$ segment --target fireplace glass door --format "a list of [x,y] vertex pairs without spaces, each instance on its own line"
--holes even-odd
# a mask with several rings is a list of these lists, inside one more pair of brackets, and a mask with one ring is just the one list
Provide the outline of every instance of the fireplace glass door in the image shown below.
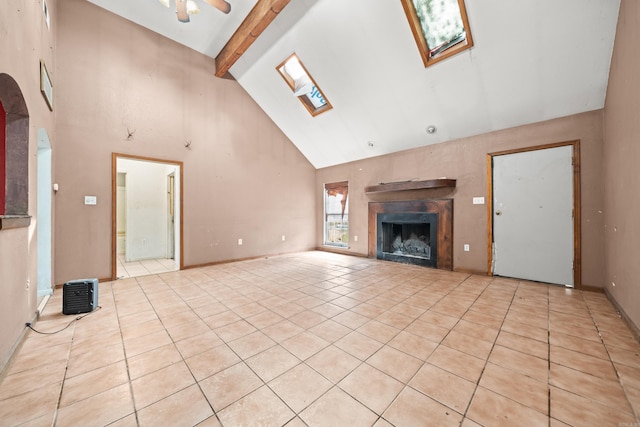
[[437,266],[437,214],[429,213],[385,213],[377,215],[377,258],[392,261],[433,267]]

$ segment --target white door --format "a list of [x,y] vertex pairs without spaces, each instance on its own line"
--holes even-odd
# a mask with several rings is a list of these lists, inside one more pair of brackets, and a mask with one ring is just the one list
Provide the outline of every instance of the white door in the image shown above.
[[174,259],[175,255],[175,173],[172,173],[167,176],[167,259]]
[[126,214],[127,210],[126,203],[126,173],[117,172],[116,185],[117,190],[116,199],[117,206],[116,207],[116,252],[118,256],[126,256],[126,241],[127,219]]
[[493,156],[493,274],[503,276],[563,285],[573,286],[574,237],[573,216],[573,186],[572,145],[553,148]]

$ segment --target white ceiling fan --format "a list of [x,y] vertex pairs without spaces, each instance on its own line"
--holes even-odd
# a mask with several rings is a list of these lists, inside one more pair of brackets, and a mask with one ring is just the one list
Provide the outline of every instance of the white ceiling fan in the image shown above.
[[[185,23],[190,21],[189,15],[200,13],[199,5],[193,0],[175,0],[177,18],[180,22]],[[224,0],[204,0],[205,2],[226,14],[227,14],[231,11],[231,4]],[[171,0],[170,0],[157,0],[169,9]]]

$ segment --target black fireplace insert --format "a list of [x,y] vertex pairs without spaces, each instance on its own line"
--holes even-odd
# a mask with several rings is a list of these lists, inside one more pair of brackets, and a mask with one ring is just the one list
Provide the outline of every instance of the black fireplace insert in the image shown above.
[[437,213],[432,213],[418,212],[414,213],[377,213],[377,258],[397,262],[432,267],[437,267]]

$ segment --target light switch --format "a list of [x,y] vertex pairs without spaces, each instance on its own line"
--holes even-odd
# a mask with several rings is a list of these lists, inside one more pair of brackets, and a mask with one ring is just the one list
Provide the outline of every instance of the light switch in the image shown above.
[[87,205],[96,205],[97,203],[97,196],[85,196],[84,199],[84,204]]
[[483,197],[473,197],[473,203],[474,205],[478,204],[481,205],[485,204],[485,198]]

